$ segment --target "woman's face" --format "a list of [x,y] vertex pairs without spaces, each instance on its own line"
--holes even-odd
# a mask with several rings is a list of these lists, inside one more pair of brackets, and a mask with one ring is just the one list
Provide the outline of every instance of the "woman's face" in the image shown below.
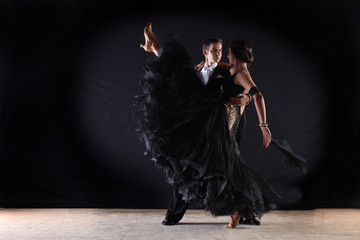
[[227,57],[228,59],[230,64],[234,64],[235,62],[235,57],[231,52],[231,48],[229,48],[229,52]]

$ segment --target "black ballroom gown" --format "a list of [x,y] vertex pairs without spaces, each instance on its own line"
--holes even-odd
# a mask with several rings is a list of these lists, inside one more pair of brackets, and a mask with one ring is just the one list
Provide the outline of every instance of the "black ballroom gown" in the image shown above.
[[[231,215],[236,211],[245,217],[261,217],[264,212],[272,209],[272,203],[278,196],[268,184],[251,170],[243,158],[239,149],[244,123],[244,118],[240,113],[240,108],[226,103],[229,96],[234,96],[244,91],[244,87],[234,84],[234,75],[224,81],[217,91],[205,91],[197,85],[200,81],[191,64],[189,55],[178,41],[174,39],[166,44],[162,49],[159,57],[155,58],[144,68],[145,72],[144,78],[139,82],[144,94],[137,96],[137,100],[135,117],[138,135],[145,144],[147,154],[165,174],[166,181],[179,191],[186,202],[193,202],[209,211],[215,216]],[[291,155],[288,150],[286,145],[284,151]]]

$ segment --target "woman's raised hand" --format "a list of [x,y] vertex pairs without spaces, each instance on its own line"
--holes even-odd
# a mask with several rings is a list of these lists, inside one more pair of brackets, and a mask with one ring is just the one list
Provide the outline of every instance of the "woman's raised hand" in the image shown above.
[[202,69],[205,64],[205,61],[200,62],[198,65],[197,64],[194,68],[194,70],[198,72]]

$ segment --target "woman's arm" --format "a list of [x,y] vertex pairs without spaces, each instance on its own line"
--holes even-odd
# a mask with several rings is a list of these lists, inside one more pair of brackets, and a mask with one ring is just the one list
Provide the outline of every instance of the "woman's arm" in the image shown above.
[[229,70],[233,65],[232,65],[228,63],[222,62],[218,62],[218,66],[223,69],[225,70]]
[[235,78],[235,84],[237,84],[241,85],[245,88],[245,92],[251,93],[249,94],[253,96],[253,99],[257,113],[259,121],[259,126],[261,129],[263,136],[263,146],[267,148],[269,145],[271,141],[271,133],[268,127],[268,125],[266,121],[266,107],[264,98],[257,88],[251,77],[249,72],[247,71],[241,71],[239,72],[238,72]]
[[259,121],[259,123],[266,123],[266,110],[265,101],[263,95],[262,96],[261,92],[258,92],[253,95],[253,99],[255,104],[256,109]]
[[197,64],[194,68],[194,70],[198,72],[202,69],[205,64],[205,61],[200,62],[198,65]]
[[[218,66],[225,70],[229,70],[232,66],[231,64],[223,62],[218,62]],[[203,67],[205,65],[205,61],[200,62],[198,65],[197,64],[194,68],[195,71],[200,71]]]
[[263,136],[263,145],[266,149],[268,147],[271,141],[271,133],[266,120],[266,110],[265,101],[263,95],[259,92],[258,92],[253,95],[253,97],[259,121],[259,126],[261,129]]

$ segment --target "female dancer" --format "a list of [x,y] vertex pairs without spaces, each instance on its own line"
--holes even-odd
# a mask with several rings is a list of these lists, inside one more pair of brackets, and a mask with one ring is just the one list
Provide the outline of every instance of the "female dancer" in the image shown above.
[[140,84],[143,89],[143,95],[138,97],[136,117],[139,135],[146,145],[147,153],[164,172],[168,182],[176,188],[186,202],[194,202],[208,210],[215,216],[230,215],[230,222],[226,227],[233,228],[237,225],[241,217],[248,219],[260,218],[264,212],[272,209],[272,203],[278,196],[267,183],[266,183],[249,168],[241,155],[238,144],[242,133],[244,107],[233,106],[228,99],[244,92],[249,94],[253,97],[259,120],[259,126],[263,134],[263,145],[267,148],[271,141],[271,134],[266,121],[266,114],[264,98],[253,81],[247,68],[248,63],[253,61],[252,49],[249,43],[242,39],[236,39],[230,45],[228,59],[233,66],[231,70],[231,77],[225,80],[221,89],[210,94],[195,87],[194,83],[200,81],[192,67],[188,54],[176,39],[167,43],[161,48],[151,29],[151,24],[144,29],[145,45],[141,45],[146,51],[153,52],[157,57],[145,67],[145,74]]

